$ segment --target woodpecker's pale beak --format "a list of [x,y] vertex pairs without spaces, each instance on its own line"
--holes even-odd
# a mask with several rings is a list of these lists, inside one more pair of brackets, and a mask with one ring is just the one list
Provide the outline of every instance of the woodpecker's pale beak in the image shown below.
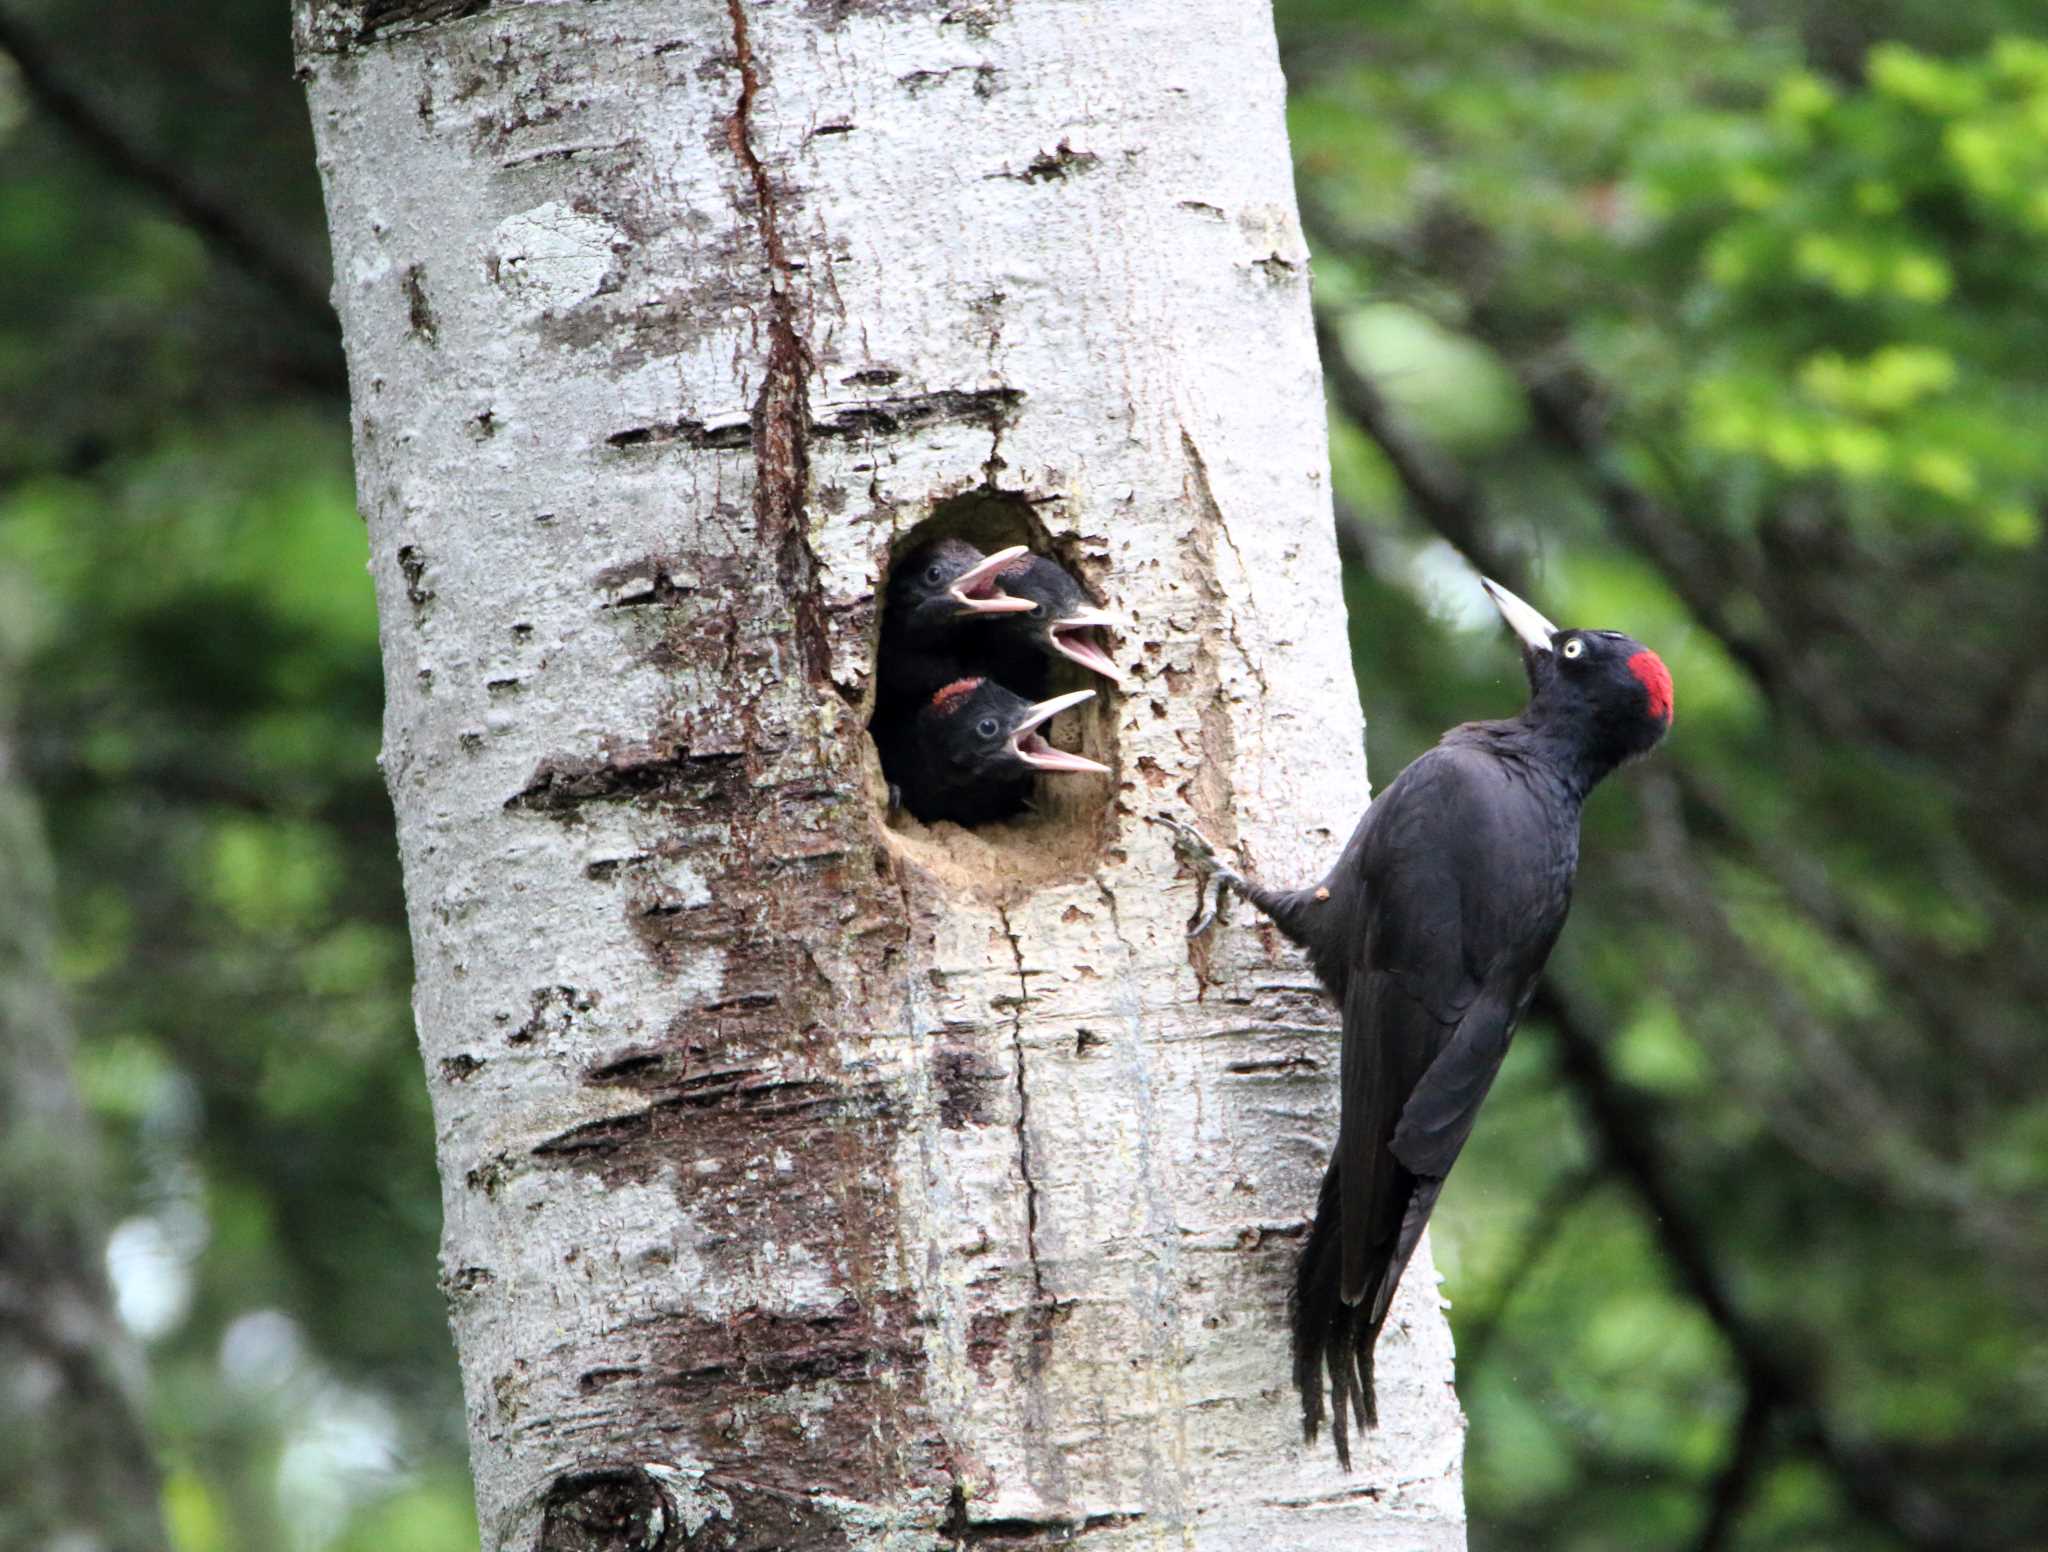
[[1125,686],[1124,676],[1104,647],[1086,633],[1095,629],[1116,630],[1123,628],[1119,618],[1100,608],[1083,607],[1054,622],[1050,629],[1051,644],[1057,653],[1109,679],[1121,689]]
[[1481,578],[1482,586],[1507,623],[1528,650],[1546,652],[1553,651],[1552,641],[1559,629],[1527,603],[1505,588],[1487,578]]
[[1094,690],[1080,690],[1046,700],[1030,707],[1025,717],[1012,735],[1012,747],[1021,759],[1039,771],[1111,774],[1109,768],[1086,757],[1052,747],[1036,730],[1058,713],[1093,698]]
[[948,590],[949,594],[965,613],[989,615],[1030,611],[1037,606],[1030,600],[1015,598],[1000,592],[995,583],[996,574],[1003,568],[1028,552],[1027,546],[1017,545],[994,552],[956,578]]

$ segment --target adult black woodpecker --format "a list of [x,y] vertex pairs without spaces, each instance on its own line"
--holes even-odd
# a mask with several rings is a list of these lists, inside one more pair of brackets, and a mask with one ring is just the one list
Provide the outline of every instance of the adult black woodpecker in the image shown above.
[[1109,768],[1083,756],[1053,747],[1039,731],[1052,717],[1093,697],[1093,690],[1080,690],[1032,704],[988,677],[968,675],[943,684],[924,702],[917,715],[891,734],[897,745],[881,747],[884,766],[909,812],[924,822],[943,820],[972,825],[1010,816],[1025,806],[1033,780],[1042,773],[1110,774]]
[[1114,628],[1120,623],[1090,599],[1077,579],[1049,557],[1026,553],[1008,561],[995,571],[993,582],[1000,594],[1024,606],[995,620],[976,635],[977,649],[987,649],[993,677],[1026,695],[1042,696],[1050,685],[1050,665],[1061,657],[1123,686],[1124,676],[1097,637],[1097,631]]
[[1342,1010],[1341,1111],[1337,1140],[1299,1265],[1291,1304],[1294,1380],[1302,1402],[1304,1437],[1314,1442],[1328,1406],[1337,1457],[1349,1469],[1348,1417],[1377,1426],[1372,1356],[1398,1284],[1566,918],[1577,862],[1582,804],[1608,772],[1653,748],[1673,721],[1673,682],[1658,655],[1620,632],[1558,628],[1505,588],[1482,583],[1521,644],[1531,697],[1519,716],[1457,726],[1407,768],[1369,807],[1328,876],[1305,890],[1272,890],[1229,867],[1198,832],[1172,819],[1177,851],[1203,881],[1245,897],[1308,953],[1316,975]]

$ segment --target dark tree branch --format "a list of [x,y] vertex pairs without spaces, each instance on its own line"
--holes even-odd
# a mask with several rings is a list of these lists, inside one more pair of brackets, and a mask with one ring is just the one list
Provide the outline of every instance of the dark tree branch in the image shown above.
[[1692,1552],[1721,1552],[1727,1547],[1758,1482],[1768,1457],[1769,1430],[1778,1405],[1770,1394],[1750,1390],[1732,1439],[1728,1460],[1708,1491],[1706,1516]]
[[1313,313],[1326,383],[1344,412],[1361,425],[1381,449],[1409,496],[1423,511],[1432,526],[1476,563],[1492,569],[1503,556],[1490,559],[1491,537],[1480,495],[1455,462],[1443,456],[1432,444],[1409,433],[1372,379],[1349,358],[1327,309],[1319,307]]
[[[1796,700],[1826,732],[1913,747],[1912,730],[1880,719],[1851,697],[1844,697],[1807,661],[1777,621],[1785,612],[1857,642],[1872,663],[1889,659],[1889,646],[1863,623],[1810,593],[1788,601],[1765,567],[1739,543],[1726,541],[1713,526],[1674,511],[1630,474],[1605,425],[1609,395],[1601,384],[1553,338],[1554,328],[1511,314],[1493,300],[1498,248],[1491,231],[1452,211],[1424,221],[1420,255],[1381,241],[1359,244],[1391,266],[1439,289],[1448,286],[1459,302],[1458,326],[1494,353],[1514,378],[1529,411],[1534,431],[1587,486],[1619,537],[1655,566],[1691,614],[1748,673],[1774,706]],[[1764,617],[1759,630],[1743,629],[1733,611],[1744,595],[1762,606]],[[1337,354],[1331,332],[1319,331],[1326,359]],[[1312,246],[1322,249],[1320,217],[1310,219]],[[1316,204],[1305,192],[1305,211]]]
[[0,50],[12,59],[28,97],[114,174],[139,186],[170,208],[181,220],[269,290],[303,322],[331,336],[338,326],[324,285],[277,239],[246,221],[237,210],[191,182],[180,169],[146,149],[138,137],[116,123],[112,115],[67,79],[43,45],[11,13],[0,9]]
[[[1752,990],[1781,1051],[1795,1055],[1817,1094],[1822,1119],[1808,1114],[1775,1074],[1738,1078],[1750,1103],[1768,1119],[1778,1137],[1817,1169],[1898,1205],[1939,1213],[2028,1276],[2027,1286],[2038,1287],[2040,1259],[2037,1219],[2020,1199],[2003,1200],[1960,1159],[1942,1154],[1901,1107],[1902,1085],[1874,1067],[1867,1041],[1846,1040],[1745,938],[1696,854],[1681,817],[1683,783],[1669,766],[1644,776],[1639,785],[1651,866],[1646,870],[1672,928],[1710,951],[1722,968]],[[1930,1043],[1939,1048],[1946,1031],[1940,1024]]]
[[1945,956],[1941,947],[1925,939],[1885,934],[1845,905],[1803,860],[1792,857],[1784,846],[1757,839],[1745,828],[1711,783],[1681,767],[1677,774],[1679,792],[1690,827],[1698,828],[1763,874],[1792,905],[1832,937],[1873,963],[1901,999],[1911,1004],[1929,1032],[1945,1031],[1956,1021],[1956,1011],[1925,983],[1929,965]]
[[[1687,608],[1773,699],[1783,683],[1779,654],[1736,628],[1726,609],[1735,569],[1725,547],[1711,547],[1626,477],[1599,433],[1594,392],[1584,379],[1533,370],[1511,349],[1512,333],[1484,301],[1467,298],[1468,321],[1475,336],[1499,355],[1517,381],[1539,433],[1583,472],[1618,532],[1661,571]],[[1326,379],[1338,402],[1379,444],[1410,495],[1441,533],[1476,561],[1491,548],[1484,498],[1456,467],[1398,422],[1370,377],[1349,360],[1326,309],[1317,308],[1316,322]]]
[[1616,1079],[1608,1065],[1603,1044],[1550,980],[1543,982],[1530,1011],[1551,1026],[1557,1039],[1560,1071],[1578,1100],[1605,1156],[1640,1201],[1663,1256],[1686,1291],[1726,1338],[1751,1389],[1785,1397],[1799,1388],[1788,1365],[1738,1311],[1724,1281],[1716,1256],[1670,1184],[1670,1173],[1653,1144],[1651,1124],[1640,1101]]
[[1654,565],[1690,611],[1769,694],[1783,679],[1774,642],[1759,640],[1736,627],[1728,616],[1727,601],[1739,585],[1761,595],[1764,587],[1732,547],[1710,545],[1695,526],[1669,510],[1623,472],[1617,452],[1605,438],[1603,396],[1595,383],[1573,364],[1554,362],[1544,367],[1519,358],[1512,350],[1512,331],[1483,303],[1471,311],[1472,332],[1502,358],[1520,386],[1538,434],[1554,447],[1585,480],[1616,531]]
[[[1739,544],[1713,543],[1710,527],[1671,510],[1624,472],[1620,453],[1606,433],[1604,390],[1580,364],[1560,357],[1547,362],[1519,357],[1513,349],[1514,332],[1489,305],[1477,304],[1470,311],[1473,334],[1502,357],[1521,388],[1537,432],[1587,484],[1618,536],[1652,564],[1693,616],[1750,675],[1768,700],[1779,705],[1796,699],[1828,733],[1844,737],[1877,736],[1895,743],[1891,730],[1875,728],[1863,708],[1837,694],[1818,672],[1804,671],[1796,644],[1774,622],[1793,605]],[[1826,610],[1825,625],[1854,639],[1875,660],[1885,654],[1860,623],[1836,610]],[[1731,601],[1746,594],[1763,606],[1766,627],[1757,633],[1740,628],[1730,612]],[[1809,615],[1825,609],[1825,599],[1807,593],[1796,604]]]
[[[1811,629],[1842,634],[1875,661],[1897,668],[1893,644],[1865,619],[1836,605],[1829,595],[1808,590],[1788,598],[1769,553],[1755,554],[1740,542],[1716,542],[1717,524],[1675,508],[1626,475],[1622,452],[1608,426],[1612,392],[1561,343],[1528,357],[1514,354],[1515,331],[1495,307],[1478,306],[1470,316],[1474,335],[1505,360],[1521,387],[1537,432],[1588,484],[1621,537],[1667,574],[1687,606],[1737,655],[1745,644],[1772,655],[1783,655],[1790,634],[1772,628],[1759,635],[1739,632],[1728,615],[1727,600],[1744,591],[1773,611],[1772,620],[1796,611]],[[1861,708],[1837,701],[1811,683],[1799,686],[1808,696],[1821,695],[1820,710],[1849,723],[1869,723]],[[1774,537],[1783,545],[1788,535],[1787,504],[1772,509],[1763,519],[1760,536],[1767,552]],[[1668,448],[1651,443],[1644,450],[1674,490],[1686,485]],[[1855,551],[1837,545],[1827,552],[1826,565],[1840,569],[1855,564]]]

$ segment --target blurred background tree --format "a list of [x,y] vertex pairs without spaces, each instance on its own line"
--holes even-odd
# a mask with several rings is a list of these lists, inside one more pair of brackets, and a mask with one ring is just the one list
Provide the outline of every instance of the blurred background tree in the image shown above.
[[[1679,684],[1675,738],[1595,801],[1577,908],[1546,989],[1437,1219],[1471,1428],[1468,1489],[1477,1546],[1559,1548],[2034,1548],[2048,1542],[2048,1086],[2040,1080],[2048,923],[2048,441],[2048,38],[2032,0],[1415,0],[1281,0],[1301,190],[1315,253],[1353,642],[1382,783],[1452,721],[1512,709],[1519,678],[1469,571],[1487,568],[1561,620],[1624,627],[1663,650]],[[114,1303],[149,1359],[148,1419],[172,1542],[184,1552],[473,1546],[458,1389],[434,1277],[438,1205],[389,817],[376,767],[379,673],[310,145],[279,8],[265,0],[0,0],[0,578],[23,650],[15,742],[57,858],[58,973],[79,1031],[75,1077],[108,1152]]]

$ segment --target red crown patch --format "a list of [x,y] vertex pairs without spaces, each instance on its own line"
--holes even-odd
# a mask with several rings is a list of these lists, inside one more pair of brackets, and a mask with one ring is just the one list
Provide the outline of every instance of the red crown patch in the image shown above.
[[944,686],[933,695],[930,704],[933,709],[943,714],[950,713],[960,701],[973,693],[984,681],[980,677],[960,679]]
[[1650,712],[1657,719],[1668,723],[1673,720],[1674,712],[1673,682],[1666,666],[1654,652],[1644,649],[1632,655],[1626,663],[1630,671],[1643,685],[1647,693]]

